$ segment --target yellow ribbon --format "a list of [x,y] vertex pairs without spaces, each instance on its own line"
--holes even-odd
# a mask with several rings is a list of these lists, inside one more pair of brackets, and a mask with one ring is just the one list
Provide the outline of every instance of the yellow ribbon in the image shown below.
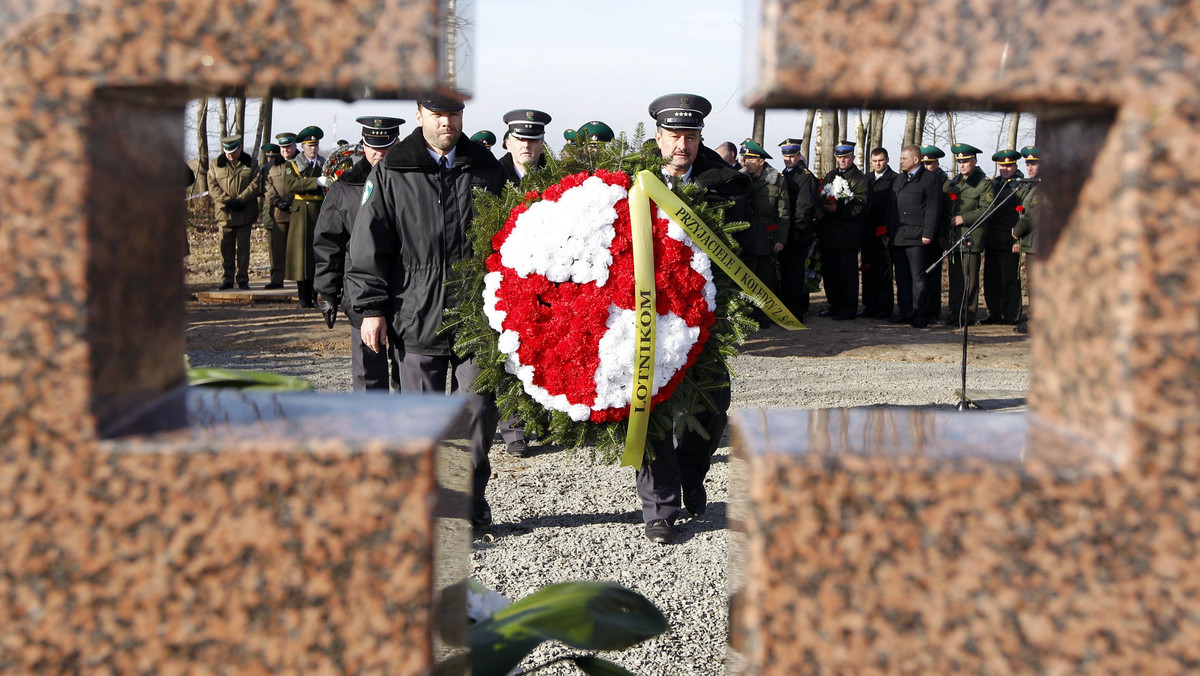
[[791,331],[806,328],[767,287],[746,267],[708,226],[654,174],[643,170],[637,174],[628,198],[634,259],[636,306],[635,344],[633,389],[625,448],[620,466],[630,466],[641,470],[654,383],[655,325],[657,316],[655,294],[652,222],[649,203],[651,199],[666,213],[669,218],[683,229],[697,246],[747,294],[773,321]]

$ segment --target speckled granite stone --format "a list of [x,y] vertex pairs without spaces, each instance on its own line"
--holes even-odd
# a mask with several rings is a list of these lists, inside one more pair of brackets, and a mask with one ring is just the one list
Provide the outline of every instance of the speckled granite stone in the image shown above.
[[[0,0],[0,122],[11,151],[0,167],[0,671],[7,673],[431,673],[442,602],[450,604],[448,637],[463,636],[462,599],[437,592],[465,575],[466,471],[436,456],[463,452],[437,441],[454,430],[460,403],[442,398],[186,393],[183,368],[184,104],[189,98],[213,94],[411,98],[439,88],[438,0],[264,0],[254,3],[157,0]],[[441,476],[462,482],[455,490],[439,487],[437,467],[452,467]],[[440,517],[459,525],[438,527]]]

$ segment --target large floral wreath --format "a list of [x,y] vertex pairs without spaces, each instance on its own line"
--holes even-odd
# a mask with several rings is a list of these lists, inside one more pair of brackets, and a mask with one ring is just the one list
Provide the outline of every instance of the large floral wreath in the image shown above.
[[[476,256],[458,265],[453,285],[463,301],[448,324],[458,331],[456,346],[461,354],[476,354],[481,370],[476,389],[496,389],[503,415],[516,415],[527,431],[557,444],[598,447],[606,461],[615,459],[623,444],[632,393],[635,347],[633,251],[628,204],[632,172],[662,165],[654,152],[623,155],[624,146],[560,160],[550,158],[545,168],[528,176],[520,190],[510,186],[500,198],[481,192],[476,197],[477,216],[471,228]],[[655,373],[648,440],[664,437],[678,417],[699,430],[694,414],[714,406],[707,392],[727,385],[724,361],[753,326],[739,292],[677,225],[652,204],[657,312]],[[686,187],[677,194],[725,240],[741,226],[724,226],[719,210],[706,205],[698,188]]]

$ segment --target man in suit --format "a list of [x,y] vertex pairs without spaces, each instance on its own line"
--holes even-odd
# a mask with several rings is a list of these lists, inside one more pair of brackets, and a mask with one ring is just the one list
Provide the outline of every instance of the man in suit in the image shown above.
[[911,145],[903,147],[900,157],[900,173],[893,183],[893,196],[889,211],[889,238],[896,251],[897,295],[900,317],[909,316],[912,328],[924,328],[937,318],[930,299],[930,286],[927,282],[925,269],[937,258],[942,191],[934,175],[922,167],[919,146]]
[[870,155],[871,171],[867,173],[867,203],[863,222],[861,256],[861,294],[863,309],[858,312],[859,317],[887,319],[891,316],[893,305],[893,287],[892,266],[887,246],[888,234],[887,211],[892,198],[893,184],[898,174],[888,166],[889,156],[886,149],[880,147],[872,150]]

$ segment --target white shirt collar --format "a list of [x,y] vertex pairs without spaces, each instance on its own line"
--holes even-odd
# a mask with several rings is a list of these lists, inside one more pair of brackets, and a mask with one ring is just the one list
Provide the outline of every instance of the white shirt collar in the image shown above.
[[678,183],[690,183],[694,167],[694,163],[685,173],[683,176],[676,176],[668,171],[665,167],[662,169],[663,176]]

